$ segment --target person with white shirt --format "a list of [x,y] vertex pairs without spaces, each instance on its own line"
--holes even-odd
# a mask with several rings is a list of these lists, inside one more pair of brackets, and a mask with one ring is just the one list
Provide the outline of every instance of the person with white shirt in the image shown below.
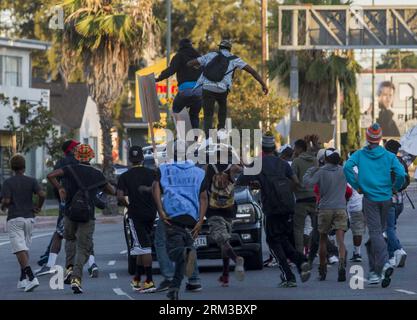
[[218,118],[218,129],[224,129],[227,115],[227,98],[231,88],[234,74],[236,69],[244,70],[252,75],[261,85],[264,93],[268,95],[268,87],[259,74],[249,65],[240,58],[231,54],[232,44],[229,40],[222,40],[219,45],[219,51],[215,52],[211,52],[201,57],[192,60],[187,63],[187,66],[196,68],[203,67],[203,72],[198,81],[194,89],[202,87],[203,93],[204,127],[206,138],[209,138],[209,131],[212,127],[213,123],[214,108],[216,101],[219,105]]

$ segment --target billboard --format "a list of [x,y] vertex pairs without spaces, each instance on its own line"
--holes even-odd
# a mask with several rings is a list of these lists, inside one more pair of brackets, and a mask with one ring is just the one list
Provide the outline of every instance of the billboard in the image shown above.
[[[417,101],[417,70],[377,70],[375,81],[375,97],[376,101],[375,118],[377,122],[381,125],[384,138],[398,138],[403,135],[412,127],[417,123],[414,112]],[[358,92],[361,108],[361,127],[366,128],[372,123],[372,74],[369,70],[358,75]]]

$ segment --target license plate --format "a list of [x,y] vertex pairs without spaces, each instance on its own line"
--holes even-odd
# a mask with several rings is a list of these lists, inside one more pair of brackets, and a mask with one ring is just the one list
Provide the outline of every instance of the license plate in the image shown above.
[[207,246],[207,237],[205,236],[199,236],[195,239],[194,246],[197,248],[203,247]]

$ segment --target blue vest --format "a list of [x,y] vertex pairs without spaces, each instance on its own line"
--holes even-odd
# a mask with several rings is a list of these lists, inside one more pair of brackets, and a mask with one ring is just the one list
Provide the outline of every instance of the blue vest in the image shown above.
[[193,162],[189,161],[167,164],[163,164],[160,166],[161,178],[160,182],[163,189],[163,205],[166,212],[169,217],[174,217],[182,215],[189,215],[198,221],[199,217],[199,201],[201,185],[205,176],[205,171],[195,166]]

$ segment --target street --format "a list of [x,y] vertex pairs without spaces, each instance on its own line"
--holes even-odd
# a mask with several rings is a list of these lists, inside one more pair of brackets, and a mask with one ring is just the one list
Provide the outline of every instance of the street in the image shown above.
[[[179,298],[185,300],[259,300],[313,299],[324,300],[346,299],[360,300],[367,299],[376,300],[417,299],[417,239],[416,235],[417,225],[417,211],[411,208],[410,202],[405,200],[405,212],[400,216],[398,228],[399,237],[408,255],[405,268],[395,269],[391,285],[387,289],[383,289],[379,286],[370,287],[365,284],[364,289],[352,290],[349,285],[352,275],[348,275],[348,281],[344,283],[337,283],[337,266],[329,266],[327,280],[323,282],[318,282],[318,259],[315,260],[310,281],[303,283],[297,278],[298,287],[288,289],[278,288],[280,273],[278,267],[264,269],[260,271],[247,271],[244,282],[236,282],[232,271],[230,287],[222,289],[216,281],[221,271],[221,260],[199,260],[203,290],[196,293],[184,292],[184,282]],[[33,293],[25,293],[15,289],[19,272],[16,259],[10,252],[10,244],[6,233],[0,233],[0,258],[2,262],[0,277],[0,299],[79,300],[166,300],[166,292],[150,294],[140,294],[133,291],[130,286],[131,277],[127,271],[127,257],[122,225],[114,223],[97,224],[94,241],[95,245],[96,261],[100,269],[99,279],[90,279],[85,266],[83,284],[84,294],[74,295],[68,285],[64,290],[51,290],[49,286],[49,276],[40,277],[40,285]],[[49,227],[45,229],[35,229],[30,255],[32,268],[37,269],[36,262],[39,256],[44,252],[53,230]],[[352,244],[351,233],[346,234],[346,242],[350,259],[352,251]],[[416,190],[416,183],[410,186],[409,193],[415,203],[417,203]],[[361,252],[364,260],[361,265],[365,266],[365,278],[367,274],[367,262],[364,245]],[[64,250],[62,250],[57,261],[58,265],[64,266]],[[162,281],[162,277],[158,273],[154,278],[157,285]],[[269,256],[265,245],[264,257]],[[348,262],[348,272],[353,264]],[[154,267],[158,268],[158,263],[154,261]]]

